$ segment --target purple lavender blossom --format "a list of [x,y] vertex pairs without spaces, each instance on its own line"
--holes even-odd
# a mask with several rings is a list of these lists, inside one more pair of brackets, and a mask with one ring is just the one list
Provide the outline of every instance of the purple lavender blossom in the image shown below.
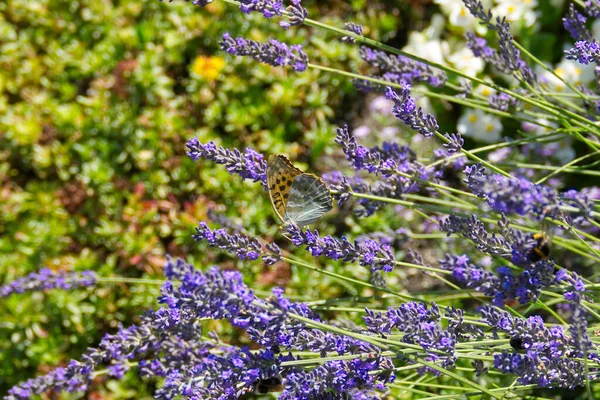
[[388,176],[395,171],[400,171],[405,173],[409,173],[413,172],[416,161],[416,154],[407,146],[401,146],[384,142],[381,148],[375,147],[370,149],[358,144],[354,135],[349,132],[347,125],[337,129],[337,134],[335,142],[341,146],[348,160],[352,162],[355,169],[360,170],[365,170],[371,173],[381,173]]
[[363,318],[370,332],[381,335],[385,337],[393,332],[393,328],[405,334],[401,341],[419,345],[428,353],[427,360],[438,363],[445,367],[453,367],[456,360],[455,347],[457,341],[455,332],[451,330],[444,330],[439,326],[441,318],[439,307],[433,302],[429,310],[424,303],[408,302],[396,308],[390,307],[386,313],[376,312],[365,308],[366,314]]
[[563,19],[563,23],[565,30],[567,30],[573,39],[578,41],[580,40],[587,41],[591,41],[593,37],[589,29],[585,26],[587,19],[584,15],[576,11],[573,3],[571,3],[567,15]]
[[[568,217],[575,224],[579,224],[591,217],[593,209],[591,199],[583,192],[569,191],[560,196],[555,189],[545,186],[533,183],[524,178],[510,178],[497,174],[489,175],[485,174],[485,168],[479,164],[465,167],[466,177],[465,181],[473,193],[480,197],[485,199],[489,206],[495,210],[504,213],[514,213],[520,215],[528,215],[539,219],[550,218],[565,221]],[[561,210],[562,206],[568,206],[573,209],[568,211]]]
[[[356,34],[357,35],[362,36],[363,34],[363,29],[361,25],[353,22],[346,22],[345,25],[346,29],[351,32]],[[352,44],[356,42],[356,38],[351,36],[343,36],[341,39],[342,42],[351,43],[353,43]]]
[[300,0],[291,0],[291,4],[285,9],[288,13],[288,21],[282,21],[278,24],[286,29],[292,26],[297,26],[303,24],[308,15],[307,9],[303,7]]
[[372,49],[363,45],[360,49],[360,55],[363,60],[375,67],[380,69],[384,74],[382,79],[397,83],[404,82],[408,83],[417,82],[427,83],[435,87],[440,87],[447,81],[447,77],[443,71],[435,70],[428,65],[411,59],[405,56],[389,54],[379,50]]
[[239,37],[234,39],[226,32],[219,43],[222,50],[226,51],[230,54],[240,56],[248,56],[260,62],[275,66],[292,66],[294,71],[301,72],[306,69],[308,62],[308,58],[301,45],[295,45],[289,46],[272,38],[268,43],[261,43]]
[[261,245],[259,240],[255,238],[249,238],[248,236],[238,233],[230,234],[223,229],[211,230],[205,222],[200,222],[196,228],[197,234],[193,235],[193,238],[197,241],[206,240],[211,247],[217,247],[226,250],[231,253],[235,253],[237,257],[243,260],[255,260],[261,255]]
[[[419,185],[413,180],[397,174],[393,174],[389,176],[385,176],[370,185],[358,176],[348,177],[338,172],[323,174],[323,178],[327,183],[330,188],[336,192],[335,196],[339,199],[338,204],[343,205],[352,195],[352,193],[359,193],[370,194],[375,196],[391,198],[401,198],[407,193],[419,192]],[[374,214],[379,209],[387,204],[380,201],[364,198],[359,198],[358,205],[354,210],[355,214],[359,217],[367,217]],[[423,180],[427,180],[431,174],[423,167],[418,169],[417,176]]]
[[469,32],[465,34],[466,42],[467,47],[472,51],[475,56],[480,58],[489,64],[493,66],[502,72],[508,74],[512,71],[506,66],[501,57],[496,50],[488,46],[487,42],[484,38],[478,37],[473,32]]
[[121,329],[115,335],[106,335],[99,344],[97,348],[91,348],[82,356],[81,361],[72,360],[66,368],[59,368],[45,375],[31,379],[11,389],[5,399],[9,400],[26,399],[51,389],[57,392],[63,391],[72,392],[85,390],[92,381],[94,370],[105,365],[116,373],[122,369],[116,365],[132,360],[157,357],[164,353],[165,362],[172,361],[172,368],[179,368],[184,360],[192,364],[201,362],[213,346],[197,340],[202,336],[202,328],[194,319],[186,320],[182,314],[176,310],[162,309],[156,312],[148,312],[142,319],[142,324]]
[[599,18],[600,16],[600,1],[598,0],[587,0],[585,4],[585,11],[588,16],[592,18]]
[[496,28],[499,38],[500,55],[506,67],[513,72],[520,72],[524,80],[530,84],[534,84],[537,80],[537,76],[529,66],[522,59],[519,51],[513,43],[513,37],[510,31],[510,25],[505,18],[496,17]]
[[240,0],[240,10],[247,14],[251,12],[261,12],[265,18],[270,18],[276,15],[281,15],[284,8],[282,0]]
[[[192,6],[193,5],[203,7],[213,2],[213,0],[191,0]],[[190,0],[186,0],[184,1],[189,2]],[[170,3],[173,0],[169,0]],[[160,0],[161,2],[164,0]]]
[[288,224],[284,227],[292,242],[297,246],[305,245],[307,249],[314,257],[323,255],[334,260],[342,260],[346,262],[350,262],[359,261],[360,265],[373,269],[388,272],[392,271],[395,265],[395,257],[390,245],[381,243],[373,240],[367,240],[361,243],[351,243],[344,237],[340,240],[328,235],[321,238],[316,230],[312,231],[308,229],[304,232],[297,226],[293,224]]
[[456,96],[460,98],[466,98],[472,95],[473,85],[471,81],[465,78],[459,78],[458,81],[459,87],[459,91]]
[[[513,339],[518,339],[521,347],[526,350],[526,354],[511,353],[504,351],[500,354],[494,355],[494,367],[505,373],[511,373],[517,375],[519,384],[536,384],[541,387],[566,387],[571,388],[584,385],[586,378],[584,362],[574,359],[584,357],[584,353],[579,350],[576,339],[566,334],[561,326],[546,327],[540,316],[532,316],[525,319],[513,316],[509,313],[490,306],[485,306],[480,309],[482,320],[495,330],[503,331]],[[588,355],[590,359],[598,355]]]
[[4,298],[13,294],[37,291],[42,291],[54,289],[70,290],[72,289],[95,286],[98,278],[95,272],[91,271],[76,272],[54,271],[48,268],[43,268],[38,272],[31,273],[25,277],[19,278],[5,285],[0,286],[0,298]]
[[488,47],[485,40],[477,37],[471,33],[467,33],[467,45],[477,57],[481,57],[487,62],[491,63],[505,73],[511,72],[515,74],[520,73],[524,80],[530,84],[534,84],[537,80],[537,76],[529,66],[522,60],[520,52],[514,44],[512,35],[510,31],[510,25],[505,18],[496,17],[496,24],[492,23],[493,16],[490,10],[486,13],[481,1],[471,0],[463,0],[464,4],[475,17],[480,19],[489,29],[497,31],[499,40],[499,53]]
[[506,112],[511,107],[515,107],[517,103],[516,99],[502,92],[498,92],[490,96],[489,101],[490,107],[497,110]]
[[492,13],[488,9],[487,13],[481,1],[479,0],[463,0],[463,3],[468,10],[469,10],[472,15],[481,20],[481,23],[487,26],[488,28],[493,30],[495,27],[491,21],[493,17]]
[[376,385],[379,374],[371,374],[385,367],[389,370],[391,366],[382,366],[378,359],[368,360],[355,359],[348,361],[344,360],[330,361],[308,372],[303,371],[293,372],[286,376],[286,387],[283,393],[278,398],[282,400],[311,399],[380,399],[372,390]]
[[266,171],[267,163],[264,159],[263,155],[252,149],[246,148],[243,153],[237,149],[230,150],[216,145],[211,141],[206,144],[202,144],[196,136],[188,141],[186,146],[189,150],[187,154],[194,162],[201,158],[207,159],[224,165],[230,174],[237,174],[243,179],[250,179],[254,182],[260,182],[265,188],[267,187],[266,178]]
[[587,65],[591,62],[598,64],[600,63],[600,44],[594,39],[588,41],[583,40],[575,42],[575,47],[564,51],[568,60],[576,60],[582,64]]
[[399,119],[412,129],[420,133],[426,137],[432,136],[436,132],[439,127],[435,118],[432,114],[424,113],[421,107],[417,107],[415,102],[410,95],[411,84],[402,84],[402,96],[400,96],[390,87],[387,88],[386,97],[394,102],[393,111],[394,116]]
[[447,140],[448,138],[448,143],[444,143],[443,146],[449,154],[451,154],[459,152],[462,148],[464,144],[464,140],[461,135],[460,133],[454,133],[450,134],[446,133],[444,136]]

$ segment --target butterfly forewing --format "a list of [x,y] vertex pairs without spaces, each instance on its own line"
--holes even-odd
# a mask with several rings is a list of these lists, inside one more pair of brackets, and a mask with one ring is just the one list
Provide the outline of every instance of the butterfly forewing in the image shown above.
[[284,222],[284,217],[291,187],[295,177],[300,175],[304,172],[293,166],[289,160],[283,156],[279,156],[271,155],[268,160],[266,174],[269,194],[273,208],[280,220]]
[[290,189],[283,219],[284,223],[291,222],[301,227],[307,225],[311,224],[317,220],[324,214],[332,209],[332,198],[326,184],[319,178],[312,174],[303,173],[303,174],[296,176]]

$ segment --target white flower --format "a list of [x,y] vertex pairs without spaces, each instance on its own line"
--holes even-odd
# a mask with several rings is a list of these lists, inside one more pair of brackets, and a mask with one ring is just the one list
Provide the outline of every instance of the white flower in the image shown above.
[[[441,33],[441,28],[443,28],[444,21],[442,15],[437,14],[432,17],[431,25],[423,31],[419,32],[414,31],[409,34],[407,44],[402,50],[406,52],[420,57],[432,62],[440,64],[444,64],[444,56],[447,52],[448,47],[447,43],[439,40]],[[442,25],[440,27],[440,21]]]
[[535,0],[530,0],[529,2],[522,0],[504,0],[491,10],[494,15],[501,17],[506,17],[507,22],[511,24],[511,33],[517,33],[524,27],[531,27],[536,23],[537,19],[536,13],[530,5],[534,3]]
[[554,69],[553,73],[543,70],[538,69],[538,70],[542,83],[546,83],[550,90],[563,93],[572,91],[567,86],[567,85],[558,78],[559,77],[574,86],[583,85],[587,85],[595,78],[593,65],[583,65],[574,60],[568,60],[565,57]]
[[479,73],[482,72],[485,66],[484,61],[480,58],[474,56],[472,51],[465,46],[460,49],[447,57],[449,62],[453,64],[456,69],[467,74],[471,76],[475,76]]
[[545,125],[543,126],[529,122],[522,122],[522,128],[525,132],[534,134],[535,135],[547,135],[551,133],[555,128],[556,124],[549,121],[543,118],[536,119],[539,124]]
[[557,143],[558,147],[556,151],[553,156],[559,161],[563,164],[565,164],[571,161],[575,158],[576,154],[571,144],[571,139],[564,139]]
[[496,90],[488,86],[481,84],[480,84],[474,88],[473,91],[474,94],[482,96],[488,98],[497,92],[496,91]]
[[476,109],[468,109],[459,119],[457,125],[457,130],[463,135],[483,142],[490,143],[497,142],[501,137],[502,125],[499,119],[493,115],[484,113],[482,110]]

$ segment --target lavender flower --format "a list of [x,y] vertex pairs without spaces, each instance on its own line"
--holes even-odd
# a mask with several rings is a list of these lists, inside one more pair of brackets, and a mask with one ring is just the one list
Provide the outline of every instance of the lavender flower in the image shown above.
[[375,50],[365,46],[360,47],[360,55],[363,60],[384,72],[383,79],[396,83],[406,82],[404,83],[420,82],[427,83],[435,87],[440,87],[447,81],[447,77],[443,71],[435,70],[428,65],[411,59],[405,56],[389,54],[379,50]]
[[497,31],[499,39],[499,46],[500,50],[499,54],[488,47],[484,39],[478,38],[472,33],[467,33],[467,45],[473,52],[475,56],[483,58],[487,62],[491,63],[503,72],[520,73],[524,80],[530,84],[534,84],[537,80],[537,76],[533,71],[521,58],[520,52],[513,43],[513,37],[510,31],[510,25],[505,18],[496,17],[496,24],[492,23],[493,16],[490,10],[486,13],[481,1],[469,0],[463,0],[464,4],[475,17],[480,19],[489,29]]
[[258,153],[252,149],[245,149],[243,154],[237,149],[231,150],[215,145],[212,141],[206,144],[200,143],[196,137],[189,140],[186,146],[189,150],[186,154],[194,161],[203,158],[225,165],[227,171],[231,174],[236,174],[245,179],[250,179],[254,182],[260,182],[265,188],[267,187],[266,178],[266,169],[267,163],[262,154]]
[[[279,289],[273,290],[274,296],[268,301],[258,299],[248,287],[244,285],[238,272],[232,271],[220,272],[215,267],[206,273],[200,272],[182,261],[169,262],[165,269],[165,273],[170,280],[181,280],[181,285],[177,288],[169,281],[163,288],[162,301],[174,309],[180,309],[182,313],[190,313],[195,318],[228,319],[236,326],[246,330],[250,339],[264,346],[265,350],[259,353],[262,365],[267,361],[275,368],[269,369],[270,373],[283,372],[277,365],[280,361],[290,360],[289,356],[275,356],[273,348],[318,352],[323,356],[330,352],[336,352],[341,355],[348,354],[377,353],[377,347],[350,337],[326,332],[307,327],[304,323],[286,316],[291,313],[321,323],[320,317],[304,304],[291,302],[282,296],[283,291]],[[321,385],[316,387],[311,384],[313,373],[301,373],[297,371],[286,371],[285,376],[285,393],[325,393],[333,385],[344,385],[348,388],[352,387],[355,375],[320,378]],[[220,393],[241,394],[233,391],[234,384],[242,382],[247,386],[251,381],[249,368],[244,361],[232,364],[241,372],[230,380],[228,375],[222,376],[226,368],[218,366],[216,370],[197,370],[203,377],[211,382],[205,389],[213,389],[211,398]],[[375,366],[387,366],[385,371],[380,372],[379,380],[390,375],[393,366],[388,358],[376,355],[371,362]],[[355,366],[355,373],[374,370],[368,365],[361,366],[352,361],[348,361]],[[226,367],[231,368],[232,363],[226,360],[222,360]],[[254,363],[252,369],[256,370],[258,366]],[[195,379],[190,384],[202,381]],[[263,376],[255,372],[252,376]]]
[[433,135],[439,127],[435,118],[432,114],[424,113],[423,112],[421,107],[417,107],[414,101],[410,96],[410,92],[411,86],[408,84],[402,84],[402,96],[400,96],[390,87],[387,88],[386,97],[394,102],[393,111],[394,116],[399,119],[412,129],[417,131],[427,137]]
[[497,16],[496,23],[496,28],[498,33],[499,39],[500,54],[506,67],[513,72],[520,72],[522,75],[524,80],[530,84],[534,84],[537,80],[537,76],[525,62],[521,58],[520,52],[513,43],[513,37],[510,31],[510,24],[507,22],[505,17],[501,18]]
[[488,9],[487,14],[481,1],[477,0],[463,0],[463,3],[468,10],[469,10],[472,15],[481,20],[481,23],[486,25],[488,28],[493,30],[495,27],[493,23],[491,22],[493,17],[492,13]]
[[473,88],[472,82],[469,80],[465,78],[460,78],[458,79],[459,87],[459,91],[456,96],[460,98],[466,98],[470,96],[471,96]]
[[[405,193],[411,193],[419,191],[419,187],[415,181],[396,174],[391,175],[378,180],[371,185],[367,183],[361,178],[357,176],[351,177],[347,177],[338,172],[323,174],[323,179],[328,183],[329,187],[337,192],[336,196],[339,200],[340,205],[346,202],[353,193],[361,193],[370,194],[381,197],[394,198],[402,198]],[[358,206],[355,210],[356,215],[360,217],[370,216],[387,203],[379,201],[359,197]],[[427,180],[429,176],[428,172],[423,166],[417,175],[423,180]]]
[[186,321],[183,315],[176,310],[162,309],[156,312],[149,312],[143,317],[141,325],[134,325],[128,328],[122,328],[114,335],[106,335],[97,348],[89,348],[80,361],[73,360],[64,368],[59,368],[47,374],[27,381],[10,389],[5,399],[9,400],[26,399],[51,389],[57,392],[64,391],[72,392],[86,390],[92,379],[94,371],[103,365],[107,365],[108,369],[116,373],[122,372],[123,362],[146,357],[157,357],[163,351],[167,360],[179,361],[179,367],[184,359],[193,364],[201,361],[212,346],[197,340],[202,334],[201,326],[194,319]]
[[594,38],[590,41],[584,41],[586,40],[577,41],[574,48],[565,51],[566,57],[569,60],[576,60],[582,64],[587,65],[591,62],[598,64],[600,63],[600,45]]
[[251,12],[262,12],[265,18],[270,18],[276,15],[281,15],[283,10],[283,2],[280,0],[240,0],[240,10],[247,14]]
[[308,58],[301,45],[295,45],[289,46],[272,38],[268,43],[261,43],[239,37],[234,39],[226,32],[219,43],[222,49],[233,55],[242,56],[248,56],[260,62],[275,66],[291,66],[295,71],[300,72],[305,70],[308,62]]
[[571,388],[584,385],[586,379],[584,362],[573,359],[580,358],[584,355],[577,349],[576,340],[571,336],[567,336],[561,326],[545,327],[542,318],[538,316],[533,316],[525,319],[512,316],[509,312],[502,311],[490,306],[485,306],[480,309],[483,321],[493,328],[504,332],[514,339],[518,339],[521,347],[526,350],[526,354],[509,353],[505,351],[494,356],[494,367],[505,373],[517,374],[519,384],[536,384],[541,387],[566,387]]
[[348,160],[352,162],[354,167],[358,170],[365,170],[371,173],[382,173],[388,176],[395,171],[401,171],[407,173],[413,172],[416,155],[408,146],[399,146],[396,144],[383,143],[382,148],[375,147],[370,149],[358,144],[354,135],[348,131],[347,124],[346,126],[337,129],[337,134],[335,142],[341,146]]
[[95,286],[97,282],[97,277],[94,271],[75,272],[53,271],[48,268],[42,268],[39,272],[35,272],[30,274],[25,277],[19,278],[5,285],[0,286],[0,298],[4,298],[16,293],[20,293],[58,289],[67,290],[79,288]]
[[297,26],[303,24],[308,14],[307,10],[303,6],[302,8],[301,0],[291,0],[291,4],[285,9],[288,13],[288,21],[281,21],[279,25],[287,29],[292,26]]
[[465,34],[466,44],[468,48],[472,51],[475,56],[480,58],[484,60],[484,61],[498,69],[502,72],[507,74],[512,71],[506,66],[501,57],[496,50],[488,46],[487,41],[483,38],[477,37],[473,32],[469,32]]
[[515,107],[517,102],[516,99],[502,92],[497,93],[492,95],[489,99],[490,108],[506,112],[510,107]]
[[585,26],[587,19],[584,15],[576,11],[573,3],[571,3],[567,15],[563,19],[564,28],[568,31],[571,36],[574,40],[578,40],[591,41],[593,37],[590,31]]
[[[193,5],[203,7],[213,2],[213,0],[191,0],[192,6]],[[186,0],[184,1],[189,2],[190,0]],[[173,0],[169,0],[170,3]],[[161,2],[164,0],[160,0]]]
[[599,18],[600,16],[600,2],[597,0],[587,0],[585,4],[586,8],[585,9],[586,14],[592,18]]
[[329,258],[349,262],[359,261],[360,265],[374,269],[389,272],[395,267],[395,257],[390,246],[373,240],[367,240],[362,243],[351,243],[343,236],[341,240],[328,236],[321,238],[316,230],[312,231],[308,229],[304,232],[297,226],[293,224],[287,224],[284,228],[295,246],[305,246],[313,256],[317,256],[324,255]]
[[[346,29],[351,32],[356,34],[357,35],[362,36],[363,34],[363,29],[361,25],[353,22],[346,22],[345,25]],[[356,38],[355,38],[351,36],[343,36],[341,39],[342,42],[351,43],[353,43],[352,44],[356,42]]]
[[249,237],[239,233],[229,234],[223,229],[211,230],[205,222],[200,222],[196,228],[197,234],[193,235],[193,238],[197,241],[206,240],[211,247],[217,247],[221,249],[224,249],[231,253],[235,253],[237,257],[243,260],[247,259],[251,260],[255,260],[261,255],[261,245],[258,239]]
[[[533,183],[524,178],[510,178],[497,174],[489,175],[485,174],[485,168],[478,164],[464,168],[467,176],[465,181],[473,193],[480,197],[485,199],[489,206],[497,211],[505,213],[514,213],[520,215],[529,215],[538,219],[549,218],[564,220],[569,217],[574,224],[579,224],[591,217],[592,209],[592,202],[585,193],[574,191],[565,192],[561,197],[553,188]],[[562,210],[561,206],[568,206],[572,209],[568,211]]]
[[419,345],[428,352],[428,361],[438,362],[445,367],[452,367],[456,361],[455,346],[457,341],[455,333],[451,330],[443,330],[439,324],[441,319],[439,307],[433,302],[429,310],[424,303],[410,302],[395,308],[390,307],[386,313],[375,312],[365,308],[366,314],[363,318],[370,332],[386,336],[390,334],[394,328],[405,334],[401,341]]
[[461,135],[460,133],[454,133],[450,134],[446,133],[444,136],[447,140],[448,138],[448,143],[444,143],[443,146],[449,154],[451,154],[459,152],[462,148],[464,144],[464,140]]

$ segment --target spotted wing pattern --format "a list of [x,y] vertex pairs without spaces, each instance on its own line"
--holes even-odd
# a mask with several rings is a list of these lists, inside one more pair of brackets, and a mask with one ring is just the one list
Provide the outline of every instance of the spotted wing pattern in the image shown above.
[[273,208],[279,219],[283,222],[290,191],[294,178],[304,173],[301,170],[293,166],[291,162],[285,157],[281,155],[271,155],[268,160],[266,173],[268,189],[269,194]]
[[301,227],[307,225],[311,224],[317,220],[324,214],[332,209],[332,198],[326,184],[318,177],[312,174],[304,173],[295,177],[288,197],[283,220],[284,223],[291,222]]

